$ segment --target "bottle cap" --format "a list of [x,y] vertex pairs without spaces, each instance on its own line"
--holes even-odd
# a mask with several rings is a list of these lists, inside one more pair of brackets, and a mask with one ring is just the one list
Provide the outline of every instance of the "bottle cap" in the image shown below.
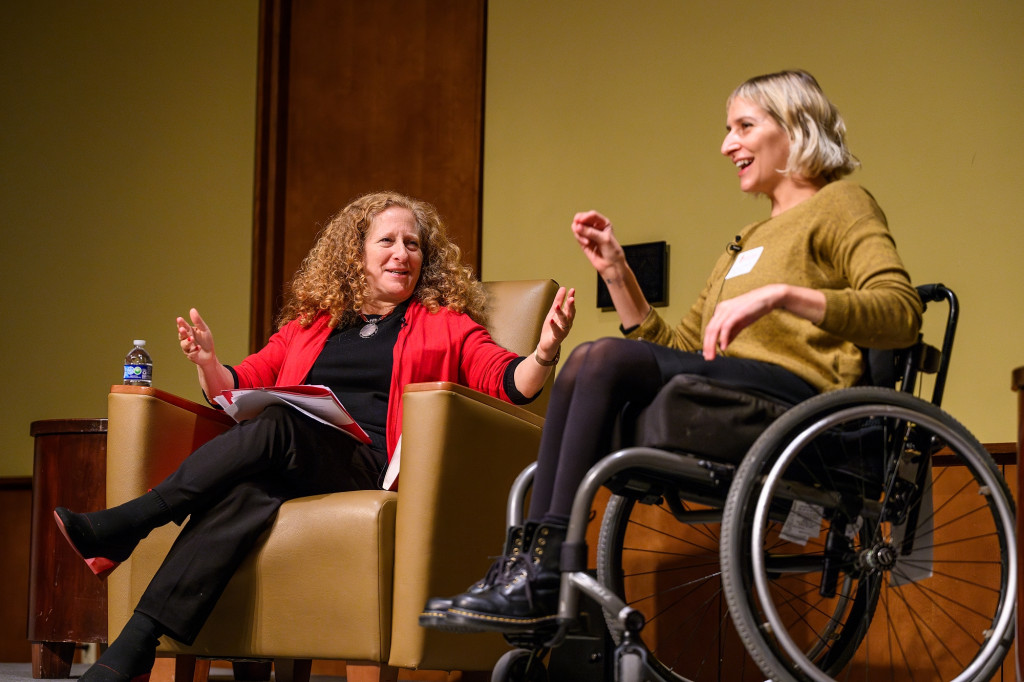
[[146,342],[145,340],[143,340],[137,339],[132,342],[136,346],[144,346]]

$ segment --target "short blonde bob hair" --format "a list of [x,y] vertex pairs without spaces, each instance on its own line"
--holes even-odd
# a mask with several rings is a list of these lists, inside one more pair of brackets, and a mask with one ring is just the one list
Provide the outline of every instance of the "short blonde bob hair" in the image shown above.
[[485,298],[483,288],[469,267],[462,264],[460,249],[448,239],[443,222],[435,208],[428,203],[394,192],[377,192],[359,197],[335,215],[320,233],[315,244],[300,266],[289,286],[286,302],[278,318],[279,327],[296,318],[307,327],[319,313],[325,312],[331,316],[330,326],[353,324],[370,293],[365,274],[365,238],[375,218],[389,208],[397,206],[407,209],[413,214],[418,227],[423,260],[420,276],[412,297],[433,312],[442,307],[468,314],[482,324]]
[[791,146],[786,173],[802,175],[810,179],[822,178],[828,183],[851,173],[861,164],[845,144],[846,126],[836,107],[830,102],[813,76],[802,70],[788,70],[751,78],[739,86],[727,99],[727,108],[736,99],[742,99],[757,105],[769,113],[773,118],[789,135]]

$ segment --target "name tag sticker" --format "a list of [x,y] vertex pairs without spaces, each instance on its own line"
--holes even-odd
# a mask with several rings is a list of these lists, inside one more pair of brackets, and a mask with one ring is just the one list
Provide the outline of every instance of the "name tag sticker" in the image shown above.
[[733,265],[724,279],[729,279],[749,273],[753,268],[763,252],[764,247],[760,246],[748,251],[741,252],[736,258]]

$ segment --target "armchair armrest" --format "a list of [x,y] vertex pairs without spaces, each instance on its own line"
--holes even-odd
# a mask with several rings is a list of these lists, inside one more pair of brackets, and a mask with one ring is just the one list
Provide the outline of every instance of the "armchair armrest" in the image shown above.
[[[143,494],[175,470],[180,462],[204,442],[230,428],[234,420],[217,410],[151,387],[113,385],[108,399],[107,470],[107,507],[113,506]],[[137,598],[160,562],[179,528],[171,524],[153,532],[108,580],[108,635],[113,639],[131,615]]]
[[113,506],[138,496],[158,483],[175,470],[180,462],[199,446],[232,426],[235,421],[222,412],[151,387],[113,385],[108,398],[107,478],[107,506]]
[[[408,396],[408,394],[435,391],[444,391],[470,399],[486,407],[502,412],[511,417],[531,423],[539,428],[543,426],[545,420],[524,407],[512,404],[453,382],[438,381],[407,384],[402,395]],[[410,399],[406,397],[407,405]]]
[[499,554],[505,538],[505,508],[509,488],[518,473],[536,458],[543,419],[527,410],[450,382],[408,385],[404,393],[403,447],[396,527],[394,607],[390,664],[399,667],[475,670],[489,669],[508,646],[500,636],[455,634],[421,628],[417,619],[427,598],[461,592],[486,572],[492,556]]

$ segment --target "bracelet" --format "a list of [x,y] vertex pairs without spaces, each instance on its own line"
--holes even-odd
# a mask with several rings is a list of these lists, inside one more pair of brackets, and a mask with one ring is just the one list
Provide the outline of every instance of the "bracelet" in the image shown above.
[[560,354],[561,348],[559,347],[554,357],[550,360],[542,360],[535,349],[534,356],[535,360],[538,364],[542,366],[547,367],[553,366],[557,364],[560,358]]

